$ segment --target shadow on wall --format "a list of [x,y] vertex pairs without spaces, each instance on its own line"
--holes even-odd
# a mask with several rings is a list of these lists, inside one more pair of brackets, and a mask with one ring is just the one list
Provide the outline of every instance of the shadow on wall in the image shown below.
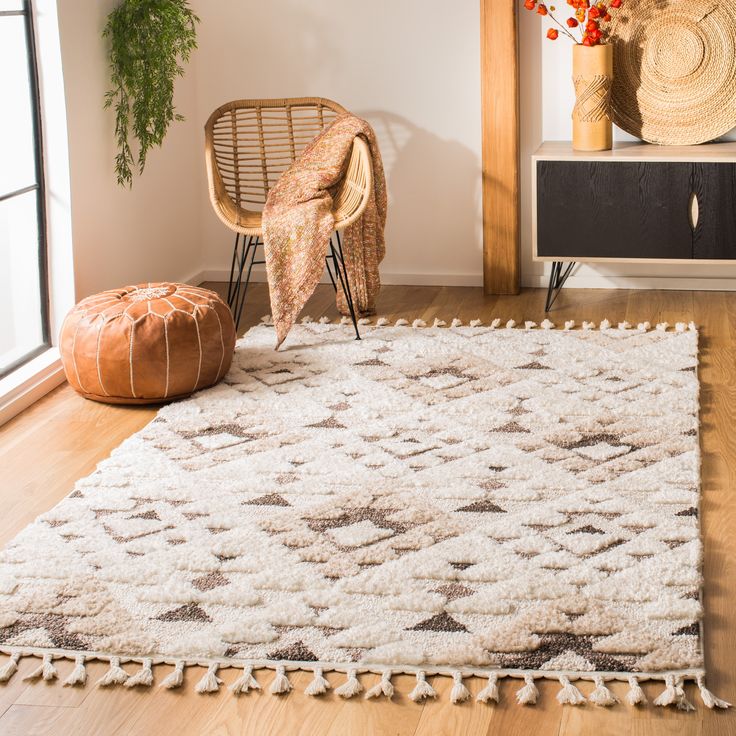
[[[380,146],[386,172],[389,203],[387,230],[387,248],[409,245],[407,251],[416,253],[417,249],[451,250],[460,242],[467,250],[467,244],[473,243],[473,254],[482,253],[481,230],[478,213],[481,184],[481,165],[475,153],[459,142],[444,140],[397,114],[378,110],[358,110],[354,113],[366,119],[374,127]],[[405,268],[408,273],[422,272],[416,258],[402,259],[400,251],[393,260],[395,268]]]
[[[431,131],[436,118],[423,120],[436,106],[437,85],[450,84],[449,78],[428,83],[422,62],[397,64],[401,52],[389,49],[376,60],[373,35],[354,32],[333,33],[347,9],[322,1],[312,4],[283,0],[246,5],[239,0],[222,0],[216,4],[195,0],[194,5],[202,20],[197,61],[198,93],[202,121],[224,101],[243,97],[324,96],[333,99],[374,125],[385,163],[390,206],[387,228],[387,256],[381,269],[390,274],[453,273],[478,273],[482,249],[482,226],[480,214],[481,164],[478,153],[460,141],[444,138]],[[209,208],[204,229],[209,264],[222,264],[229,255],[231,240]],[[385,23],[372,11],[366,22],[375,26]],[[448,130],[446,111],[439,111],[436,120]],[[258,34],[244,33],[242,19],[247,18],[249,28],[258,28]],[[229,16],[233,21],[225,25],[217,19]],[[396,90],[413,90],[408,97]]]

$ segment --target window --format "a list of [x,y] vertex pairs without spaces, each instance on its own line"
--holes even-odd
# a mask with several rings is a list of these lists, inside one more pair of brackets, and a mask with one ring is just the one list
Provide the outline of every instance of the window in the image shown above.
[[33,3],[29,0],[0,0],[0,98],[3,102],[0,118],[0,378],[45,350],[50,344],[45,222],[45,196],[38,89],[38,74],[34,34]]

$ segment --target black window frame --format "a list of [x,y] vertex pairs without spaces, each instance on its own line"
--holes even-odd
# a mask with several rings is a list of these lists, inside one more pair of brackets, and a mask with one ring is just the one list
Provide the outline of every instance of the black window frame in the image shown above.
[[23,16],[25,29],[30,100],[32,108],[35,168],[35,182],[10,192],[0,192],[0,203],[33,191],[36,191],[36,210],[38,231],[38,264],[42,337],[42,343],[5,367],[0,366],[0,380],[18,368],[47,350],[51,346],[49,296],[47,225],[45,170],[37,48],[34,19],[34,8],[32,0],[23,0],[21,8],[13,10],[0,10],[0,24],[4,17]]

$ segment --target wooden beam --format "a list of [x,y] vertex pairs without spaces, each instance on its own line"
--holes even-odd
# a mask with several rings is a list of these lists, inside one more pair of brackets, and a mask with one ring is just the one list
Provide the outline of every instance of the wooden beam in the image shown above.
[[520,277],[519,156],[519,88],[517,0],[481,0],[481,93],[482,115],[484,280],[485,294],[518,294],[520,289]]

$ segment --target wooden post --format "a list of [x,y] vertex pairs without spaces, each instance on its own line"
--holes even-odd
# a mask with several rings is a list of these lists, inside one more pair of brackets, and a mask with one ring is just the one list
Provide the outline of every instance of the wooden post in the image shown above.
[[484,290],[486,294],[518,294],[520,289],[519,154],[519,89],[517,8],[518,0],[481,0],[481,80],[483,179]]

